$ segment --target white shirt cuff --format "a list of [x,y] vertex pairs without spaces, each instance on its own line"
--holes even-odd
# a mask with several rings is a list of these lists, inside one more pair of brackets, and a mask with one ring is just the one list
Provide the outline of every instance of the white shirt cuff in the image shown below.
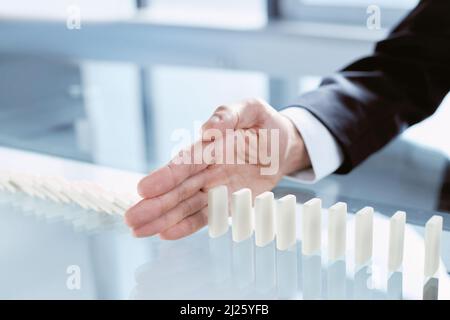
[[343,156],[342,151],[334,138],[325,126],[314,116],[308,111],[300,107],[291,107],[280,111],[281,114],[287,117],[293,122],[303,139],[311,161],[312,168],[307,169],[291,174],[292,177],[306,183],[313,183],[336,171],[341,165],[343,161]]

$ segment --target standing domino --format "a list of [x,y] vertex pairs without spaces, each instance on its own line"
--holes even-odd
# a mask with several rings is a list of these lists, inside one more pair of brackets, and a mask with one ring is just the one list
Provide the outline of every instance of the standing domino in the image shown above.
[[276,216],[276,242],[278,250],[286,250],[292,246],[296,243],[296,197],[293,195],[287,195],[277,201]]
[[391,217],[390,222],[389,247],[388,264],[388,272],[394,272],[401,267],[403,259],[404,245],[404,234],[406,218],[406,213],[402,211],[398,211]]
[[311,255],[317,251],[319,251],[321,247],[321,201],[318,197],[310,200],[303,205],[302,224],[302,253],[305,255]]
[[208,195],[208,228],[209,236],[213,238],[219,237],[227,232],[229,227],[228,222],[228,192],[226,186],[222,185],[209,190]]
[[253,231],[252,210],[252,197],[251,190],[247,188],[242,189],[237,191],[232,194],[232,235],[233,241],[238,242],[245,240],[251,236]]
[[260,247],[266,246],[269,243],[274,240],[274,196],[272,192],[265,192],[255,197],[255,237],[256,245]]
[[328,258],[329,262],[333,262],[345,255],[346,245],[346,231],[347,209],[347,203],[339,202],[329,208],[328,233]]
[[439,266],[440,254],[440,246],[443,221],[443,217],[436,215],[429,219],[425,226],[425,252],[424,273],[425,277],[432,277],[437,271]]
[[358,268],[366,263],[370,260],[372,256],[373,246],[373,211],[374,211],[372,207],[365,207],[356,213],[355,218],[355,267]]

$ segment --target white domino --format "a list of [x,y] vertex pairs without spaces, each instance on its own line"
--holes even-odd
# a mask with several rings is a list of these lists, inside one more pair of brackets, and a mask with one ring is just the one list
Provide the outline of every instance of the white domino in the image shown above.
[[265,192],[255,197],[255,241],[257,246],[261,247],[265,246],[274,240],[275,235],[274,224],[274,194],[271,192]]
[[44,177],[46,178],[42,178],[42,186],[56,197],[58,198],[59,202],[67,204],[71,202],[70,198],[69,198],[62,192],[61,185],[58,183],[56,178],[48,177]]
[[6,191],[11,193],[15,193],[17,191],[15,187],[11,184],[9,179],[9,175],[5,173],[0,173],[0,187],[2,191]]
[[277,200],[276,211],[276,245],[278,250],[286,250],[295,245],[296,241],[296,197],[293,195],[287,195]]
[[329,262],[333,262],[337,260],[345,255],[346,243],[347,203],[339,202],[329,208],[328,213],[328,258]]
[[373,213],[374,211],[372,207],[366,207],[358,211],[355,215],[355,267],[358,268],[362,266],[368,262],[372,258],[373,246]]
[[403,261],[404,245],[404,235],[406,219],[406,213],[402,211],[397,211],[390,219],[389,244],[388,261],[388,271],[393,272],[397,271],[401,266]]
[[321,246],[321,201],[318,197],[310,200],[303,205],[302,220],[302,253],[305,255],[311,255],[320,250]]
[[228,192],[227,187],[222,185],[223,186],[218,186],[208,191],[208,228],[209,236],[213,238],[219,237],[226,233],[229,227],[228,220],[229,211],[228,210]]
[[424,277],[433,277],[436,273],[439,266],[440,256],[441,238],[443,222],[443,218],[436,215],[429,219],[425,226],[425,250],[424,273]]
[[[18,203],[25,211],[33,213],[37,216],[43,216],[49,219],[61,218],[71,223],[76,229],[85,230],[93,230],[97,228],[104,228],[119,224],[123,225],[122,217],[127,209],[139,200],[137,197],[132,197],[125,194],[116,194],[113,192],[105,190],[100,186],[88,181],[68,181],[61,177],[48,177],[24,173],[0,172],[0,191],[16,194],[21,197],[26,197]],[[57,205],[70,205],[75,206],[72,210],[65,210]],[[44,202],[48,202],[49,206],[43,209]],[[76,210],[77,206],[83,210]]]
[[253,231],[252,200],[252,194],[250,189],[245,188],[232,193],[232,235],[233,241],[238,242],[248,239],[252,235]]

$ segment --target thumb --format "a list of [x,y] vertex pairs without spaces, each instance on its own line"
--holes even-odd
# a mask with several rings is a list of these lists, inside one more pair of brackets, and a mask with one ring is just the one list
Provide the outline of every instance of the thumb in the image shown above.
[[267,104],[263,101],[256,99],[252,99],[250,100],[246,100],[235,104],[219,106],[214,112],[212,116],[202,125],[202,131],[204,132],[209,129],[217,129],[224,133],[226,129],[245,129],[253,127],[260,122],[261,117],[266,113]]

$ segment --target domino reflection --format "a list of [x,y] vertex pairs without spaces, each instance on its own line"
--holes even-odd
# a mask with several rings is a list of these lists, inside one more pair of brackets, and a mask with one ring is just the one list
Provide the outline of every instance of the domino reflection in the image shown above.
[[346,265],[345,260],[338,260],[330,265],[326,271],[327,279],[327,298],[333,300],[342,300],[346,298]]
[[[174,242],[155,242],[157,255],[153,260],[142,266],[136,272],[135,277],[136,283],[130,297],[132,299],[299,299],[344,299],[349,297],[370,299],[374,290],[369,287],[361,288],[365,282],[365,275],[354,279],[346,275],[345,261],[338,260],[327,269],[320,255],[304,256],[299,249],[301,242],[284,251],[276,250],[274,241],[263,247],[255,246],[253,237],[237,243],[232,241],[230,231],[218,238],[209,238],[205,229],[204,230],[187,238]],[[355,292],[348,295],[345,290],[355,288]],[[348,286],[353,280],[356,284]]]
[[[350,217],[348,228],[348,244],[345,258],[331,264],[318,254],[307,256],[302,255],[300,241],[293,247],[285,251],[276,250],[274,240],[264,247],[255,247],[254,236],[237,244],[231,240],[231,230],[219,238],[209,238],[206,228],[180,241],[153,241],[155,254],[150,261],[135,271],[135,285],[130,297],[136,299],[181,299],[185,298],[230,299],[368,299],[450,299],[450,280],[442,261],[439,261],[439,271],[425,283],[423,274],[424,248],[423,227],[407,226],[405,230],[405,249],[403,267],[381,281],[373,277],[372,265],[368,265],[354,274],[350,272],[354,258],[352,235],[354,226]],[[113,228],[117,222],[107,215],[103,216],[65,204],[54,203],[37,198],[31,198],[19,193],[12,195],[0,192],[0,202],[6,205],[19,214],[32,215],[42,221],[55,223],[69,223],[81,231],[96,232],[105,228]],[[388,265],[381,257],[386,257],[387,237],[379,236],[388,234],[390,220],[375,211],[374,216],[374,259],[370,263],[379,267]],[[321,252],[327,252],[326,245]]]
[[19,192],[13,194],[0,191],[0,203],[7,204],[13,210],[26,216],[34,216],[37,220],[42,220],[48,223],[54,223],[61,222],[72,226],[74,231],[79,232],[97,233],[101,231],[114,229],[120,232],[128,232],[127,228],[123,223],[123,218],[118,215],[112,215],[105,212],[96,212],[90,209],[84,209],[74,204],[62,203],[49,201],[45,199],[37,197],[33,198],[23,193]]
[[424,285],[423,290],[423,300],[438,300],[439,284],[439,279],[437,278],[429,278]]
[[403,298],[403,293],[402,289],[403,285],[403,273],[401,272],[395,272],[389,277],[387,287],[387,299],[394,300],[402,300]]
[[276,273],[275,242],[274,241],[263,247],[256,246],[255,255],[255,289],[258,295],[262,297],[267,297],[273,296],[276,285]]
[[290,249],[281,251],[277,250],[276,254],[277,294],[277,298],[282,299],[293,299],[298,297],[297,280],[297,251],[298,245],[294,245]]

